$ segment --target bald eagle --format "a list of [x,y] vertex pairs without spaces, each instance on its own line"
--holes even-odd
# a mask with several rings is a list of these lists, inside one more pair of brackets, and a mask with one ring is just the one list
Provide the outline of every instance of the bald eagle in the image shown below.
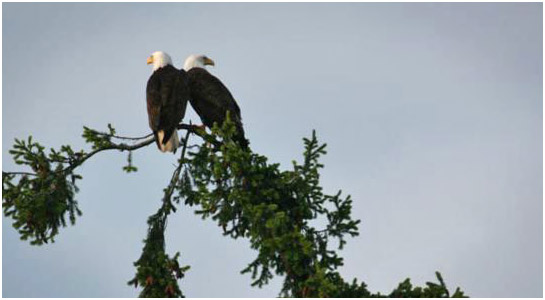
[[187,103],[190,97],[187,74],[184,70],[179,70],[173,67],[171,57],[164,52],[158,51],[152,54],[147,60],[147,64],[152,64],[154,72],[149,78],[146,91],[147,97],[147,106],[149,125],[153,132],[157,146],[163,152],[175,152],[179,145],[179,140],[177,132],[177,126],[182,120],[185,114]]
[[206,65],[214,65],[214,61],[204,55],[191,55],[185,60],[184,67],[188,75],[190,91],[190,100],[191,105],[200,117],[202,122],[211,129],[215,121],[220,127],[225,120],[227,111],[230,111],[230,118],[234,123],[237,131],[233,138],[242,148],[247,148],[249,143],[245,136],[242,121],[240,109],[235,100],[229,91],[219,79],[208,72],[205,68]]

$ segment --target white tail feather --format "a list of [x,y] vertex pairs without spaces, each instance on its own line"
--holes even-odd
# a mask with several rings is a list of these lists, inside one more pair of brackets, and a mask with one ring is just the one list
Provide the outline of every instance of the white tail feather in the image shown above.
[[179,146],[179,138],[177,132],[178,131],[174,131],[169,140],[166,144],[162,144],[162,142],[164,135],[164,131],[161,130],[157,132],[157,136],[159,143],[160,150],[163,152],[175,152],[175,151]]

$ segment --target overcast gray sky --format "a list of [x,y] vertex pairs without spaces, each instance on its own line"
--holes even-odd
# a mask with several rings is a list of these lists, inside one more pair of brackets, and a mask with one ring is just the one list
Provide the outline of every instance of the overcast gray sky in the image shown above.
[[[440,270],[451,289],[460,286],[472,297],[542,297],[542,269],[542,4],[403,3],[339,4],[204,4],[200,3],[136,4],[3,3],[3,107],[2,154],[3,170],[16,170],[7,152],[15,138],[31,135],[51,148],[68,143],[78,148],[85,147],[80,137],[83,125],[104,129],[109,121],[124,135],[140,136],[149,133],[145,103],[145,84],[152,71],[145,58],[156,49],[169,52],[178,68],[190,53],[205,53],[217,62],[211,71],[224,81],[238,101],[252,149],[289,169],[292,159],[301,159],[302,139],[316,129],[320,140],[329,144],[321,182],[330,194],[340,189],[354,198],[354,217],[362,219],[361,236],[349,240],[341,273],[349,280],[355,277],[366,282],[372,291],[388,292],[408,276],[418,285],[434,278],[434,271]],[[162,190],[170,178],[176,156],[160,153],[153,145],[133,154],[139,173],[126,175],[121,171],[127,156],[118,152],[96,156],[79,170],[84,177],[77,197],[84,214],[74,227],[63,229],[55,244],[35,248],[20,240],[9,219],[3,218],[3,297],[134,297],[139,291],[125,284],[134,274],[133,262],[140,256],[147,227],[145,219],[159,207]],[[189,297],[276,297],[280,289],[281,277],[265,288],[250,288],[250,277],[238,274],[255,255],[246,241],[226,239],[212,221],[203,221],[185,207],[168,219],[168,252],[182,251],[181,262],[193,266],[180,286]],[[190,109],[185,120],[199,121]]]

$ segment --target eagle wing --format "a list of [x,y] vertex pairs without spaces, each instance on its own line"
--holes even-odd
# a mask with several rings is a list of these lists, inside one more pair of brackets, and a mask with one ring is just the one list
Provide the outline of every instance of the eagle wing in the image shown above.
[[205,126],[212,127],[215,121],[220,125],[224,122],[227,111],[230,111],[231,119],[236,123],[241,123],[241,113],[238,105],[230,92],[220,80],[202,68],[193,68],[187,72],[188,76],[191,94],[190,103],[199,115]]
[[160,87],[161,85],[160,78],[155,71],[148,80],[146,92],[147,103],[148,119],[150,128],[155,132],[159,129],[161,108],[161,98]]
[[179,70],[169,65],[155,71],[149,79],[147,86],[147,105],[149,125],[154,133],[161,130],[165,132],[162,141],[156,141],[165,144],[185,115],[188,100],[190,95],[186,71]]
[[192,68],[187,73],[189,81],[190,93],[190,103],[200,117],[203,123],[210,128],[216,123],[221,126],[225,120],[227,111],[230,111],[230,117],[237,129],[237,133],[234,137],[242,147],[247,147],[248,143],[245,137],[242,121],[240,108],[233,97],[230,92],[220,80],[202,68]]

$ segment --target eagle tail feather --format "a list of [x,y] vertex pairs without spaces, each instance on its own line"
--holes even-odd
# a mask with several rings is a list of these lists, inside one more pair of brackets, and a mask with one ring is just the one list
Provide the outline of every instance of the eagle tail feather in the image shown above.
[[176,130],[173,131],[168,141],[164,142],[165,132],[166,131],[160,130],[156,132],[156,142],[157,144],[159,149],[163,152],[171,152],[175,153],[177,149],[179,146],[179,138]]

